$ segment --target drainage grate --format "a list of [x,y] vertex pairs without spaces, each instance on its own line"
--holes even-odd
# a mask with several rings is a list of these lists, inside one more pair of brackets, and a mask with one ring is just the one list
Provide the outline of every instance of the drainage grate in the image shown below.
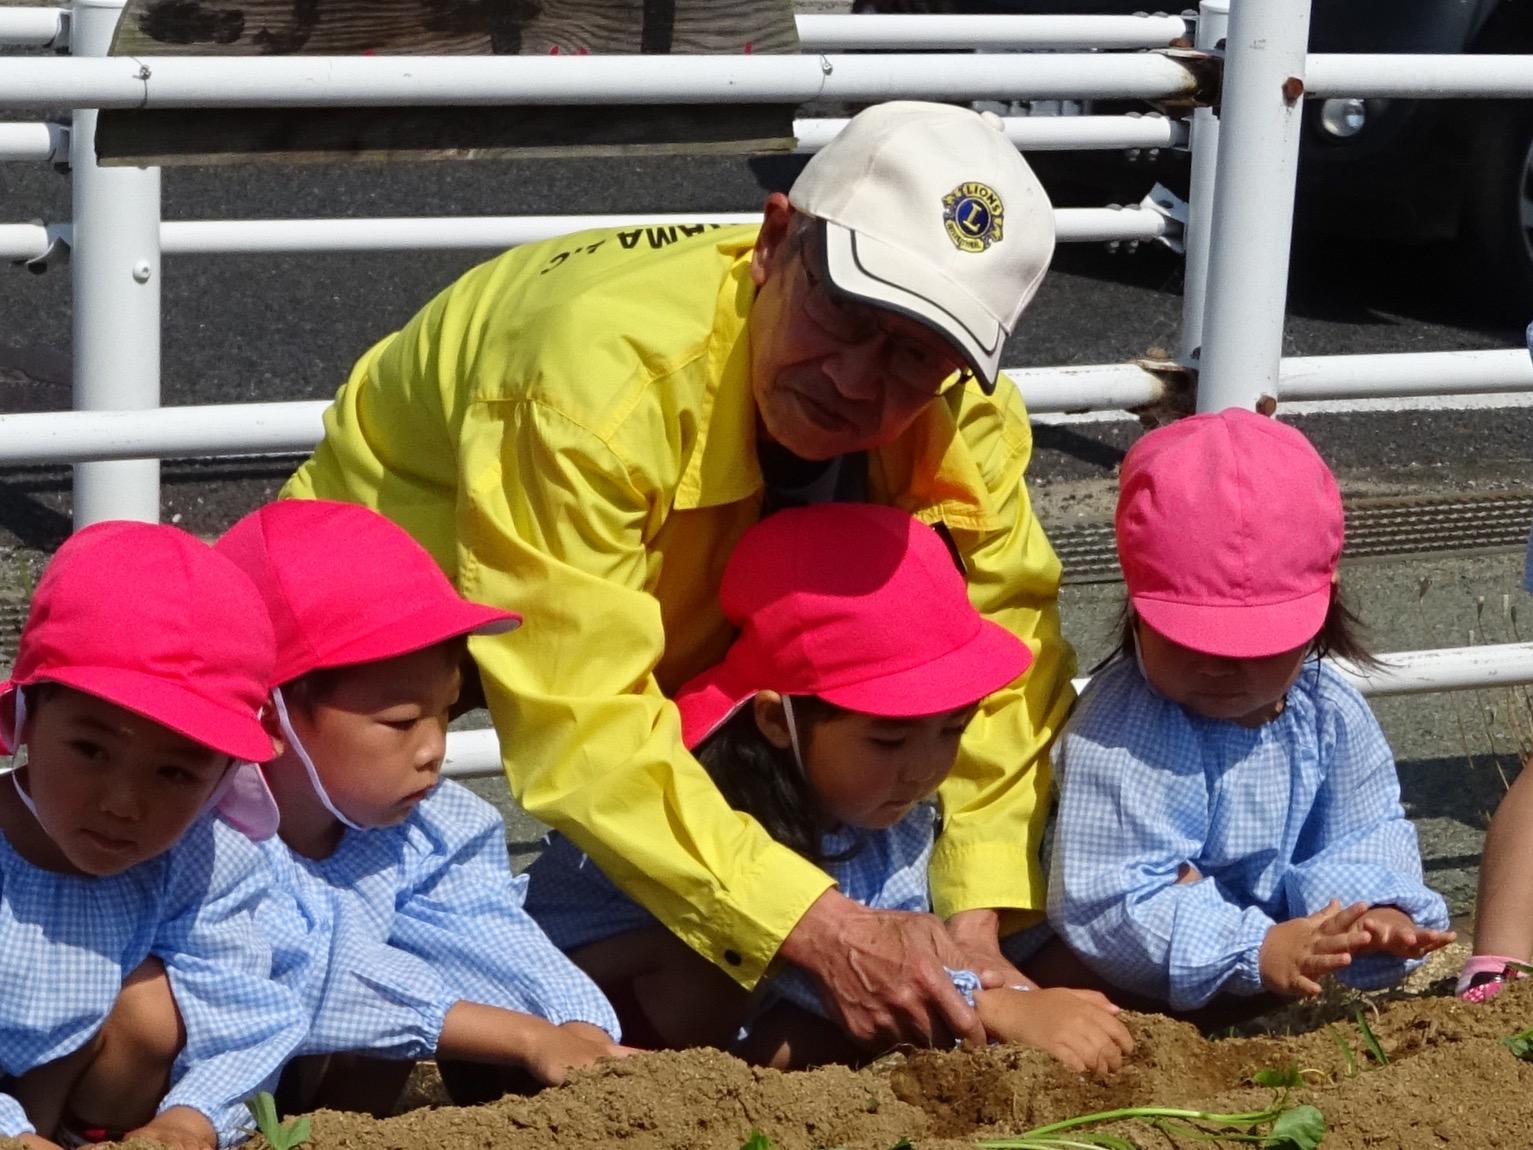
[[[1366,498],[1351,500],[1346,503],[1347,531],[1344,557],[1397,555],[1524,546],[1533,522],[1533,496],[1497,496],[1440,498]],[[1061,560],[1066,583],[1108,582],[1121,580],[1111,524],[1058,529],[1049,535]]]

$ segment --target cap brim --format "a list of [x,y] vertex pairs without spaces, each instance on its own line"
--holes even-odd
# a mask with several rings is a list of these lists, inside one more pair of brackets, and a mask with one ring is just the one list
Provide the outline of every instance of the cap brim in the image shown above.
[[[830,221],[822,220],[826,274],[837,290],[862,301],[899,312],[936,331],[959,351],[987,395],[994,390],[1006,333],[999,319],[942,269],[895,246]],[[919,293],[906,285],[919,285]]]
[[256,763],[270,760],[275,755],[271,738],[254,714],[231,710],[181,686],[158,677],[126,669],[85,666],[57,669],[28,684],[7,683],[1,690],[10,691],[19,686],[32,687],[38,682],[53,682],[95,696],[149,720],[209,748],[239,760]]
[[1330,585],[1298,598],[1274,604],[1225,606],[1171,602],[1144,596],[1131,596],[1132,607],[1140,619],[1160,635],[1179,645],[1207,654],[1231,658],[1262,658],[1294,650],[1311,642],[1322,630],[1331,600]]
[[840,707],[882,717],[911,718],[943,713],[972,705],[1017,679],[1031,665],[1033,656],[1026,643],[1000,625],[985,619],[975,635],[967,642],[940,657],[907,669],[842,687],[815,692],[826,701]]
[[280,682],[307,671],[366,663],[403,656],[461,636],[483,636],[507,633],[521,626],[522,617],[518,614],[453,597],[436,601],[403,618],[392,619],[375,631],[354,638],[339,647],[325,649],[307,666],[291,674],[278,673]]
[[681,717],[684,745],[690,750],[696,748],[764,687],[748,684],[734,674],[728,663],[724,661],[685,683],[677,692],[674,700]]

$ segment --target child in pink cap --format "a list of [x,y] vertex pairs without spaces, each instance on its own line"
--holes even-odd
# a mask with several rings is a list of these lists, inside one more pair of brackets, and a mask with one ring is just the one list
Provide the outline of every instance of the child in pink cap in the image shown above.
[[1364,699],[1322,655],[1370,663],[1337,592],[1344,515],[1332,473],[1300,432],[1254,413],[1235,409],[1192,417],[1152,432],[1133,446],[1122,465],[1115,534],[1128,595],[1123,657],[1093,676],[1055,750],[1060,797],[1050,877],[1049,918],[1062,940],[1125,1002],[1192,1011],[1227,995],[1313,996],[1328,973],[1360,989],[1397,982],[1423,955],[1451,941],[1444,901],[1424,885],[1415,830],[1404,816],[1392,754]]
[[[685,684],[676,695],[685,740],[733,808],[825,871],[825,884],[867,907],[894,913],[931,915],[927,868],[941,817],[933,796],[955,764],[960,738],[990,695],[1022,675],[1032,659],[1026,644],[973,609],[962,577],[939,534],[897,508],[830,503],[778,512],[748,529],[727,561],[720,592],[721,609],[740,632],[721,663]],[[819,988],[798,968],[782,966],[750,997],[714,965],[688,948],[608,879],[566,839],[556,834],[530,871],[529,910],[618,1003],[631,1033],[656,1046],[721,1045],[752,1061],[785,1068],[869,1056],[828,1020]],[[989,1037],[1039,1046],[1076,1070],[1115,1070],[1133,1043],[1110,1002],[1096,992],[1014,986],[983,990],[974,971],[949,969],[955,992],[974,1006]]]
[[306,1029],[301,1003],[270,978],[273,956],[255,916],[266,886],[260,853],[247,836],[271,835],[277,814],[252,762],[270,758],[274,747],[260,720],[273,660],[273,637],[258,595],[242,572],[204,543],[171,526],[103,522],[75,534],[58,549],[37,586],[10,678],[0,688],[0,737],[14,757],[0,779],[0,1133],[38,1148],[132,1134],[184,1150],[200,1150],[243,1141],[244,1099],[271,1086]]
[[522,622],[517,615],[464,601],[425,550],[400,528],[374,511],[350,504],[295,499],[268,504],[237,522],[216,546],[256,583],[275,627],[278,654],[272,681],[279,754],[265,769],[281,813],[280,830],[266,848],[279,888],[291,896],[296,913],[270,915],[272,935],[315,958],[286,972],[301,989],[310,1011],[310,1029],[278,1098],[294,1111],[323,1106],[387,1112],[417,1059],[462,1060],[525,1073],[541,1084],[559,1083],[569,1070],[621,1052],[614,1011],[589,978],[552,945],[521,907],[523,881],[511,875],[503,821],[491,805],[441,776],[449,711],[457,703],[468,636],[506,632]]

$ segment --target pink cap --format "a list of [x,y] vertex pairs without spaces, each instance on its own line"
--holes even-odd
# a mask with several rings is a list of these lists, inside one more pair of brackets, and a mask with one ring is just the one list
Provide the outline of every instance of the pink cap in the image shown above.
[[272,758],[273,745],[259,718],[267,698],[274,655],[273,634],[255,588],[244,574],[205,543],[175,527],[132,522],[104,522],[83,529],[60,545],[37,585],[10,680],[0,685],[0,735],[9,748],[16,744],[16,691],[40,682],[53,682],[98,697],[236,759],[258,762]]
[[1120,562],[1133,609],[1146,624],[1175,643],[1201,652],[1235,658],[1263,657],[1295,649],[1313,640],[1325,622],[1343,541],[1344,523],[1341,501],[1332,473],[1301,432],[1253,412],[1235,408],[1190,417],[1147,434],[1130,449],[1122,465],[1115,525]]
[[276,633],[277,657],[272,683],[279,686],[313,670],[377,661],[407,654],[461,635],[503,633],[521,624],[520,615],[463,600],[426,550],[403,529],[375,511],[353,504],[314,500],[284,500],[267,504],[239,520],[215,545],[250,577],[264,600]]
[[971,705],[1017,678],[1031,663],[1032,653],[1016,635],[981,617],[968,600],[964,579],[939,534],[901,510],[884,506],[830,503],[778,512],[747,530],[727,562],[719,594],[723,613],[741,630],[722,662],[685,684],[676,695],[686,746],[695,747],[756,692],[770,690],[786,695],[814,695],[843,708],[886,717],[918,717]]

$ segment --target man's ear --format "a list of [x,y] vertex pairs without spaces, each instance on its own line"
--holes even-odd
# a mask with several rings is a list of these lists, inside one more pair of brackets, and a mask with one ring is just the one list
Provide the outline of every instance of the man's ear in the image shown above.
[[757,693],[752,701],[753,715],[757,728],[768,742],[779,749],[786,750],[791,749],[792,741],[782,697],[778,692],[764,690]]
[[788,235],[792,221],[796,213],[785,193],[773,192],[768,197],[763,208],[763,221],[751,256],[750,273],[753,283],[759,288],[764,284],[777,262],[777,255]]

